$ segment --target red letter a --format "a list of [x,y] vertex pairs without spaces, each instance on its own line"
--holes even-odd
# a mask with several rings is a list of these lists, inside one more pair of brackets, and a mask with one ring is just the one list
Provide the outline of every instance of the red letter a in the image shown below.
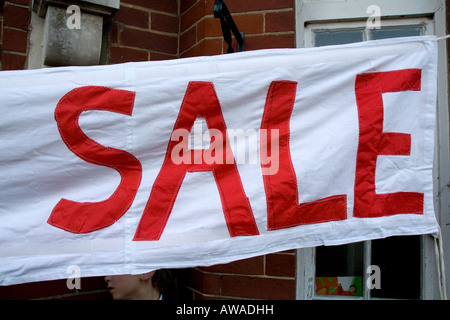
[[[273,230],[292,227],[305,224],[311,224],[346,219],[347,208],[346,203],[346,195],[337,195],[305,203],[299,203],[298,191],[296,175],[292,163],[289,143],[290,133],[290,119],[295,100],[297,83],[290,81],[274,81],[270,86],[267,97],[261,126],[262,130],[266,129],[269,137],[272,130],[279,130],[279,170],[273,174],[265,174],[267,167],[263,164],[271,162],[261,153],[261,160],[265,190],[267,201],[268,219],[268,230]],[[267,150],[272,150],[272,144],[278,142],[268,138]],[[267,142],[262,138],[261,143]],[[271,158],[276,158],[272,153]],[[262,150],[266,146],[260,146]]]
[[92,110],[103,110],[131,115],[133,110],[135,93],[128,91],[95,86],[89,86],[75,89],[66,94],[59,102],[55,110],[55,117],[61,137],[69,149],[80,158],[90,163],[110,167],[118,171],[121,176],[121,181],[115,192],[106,200],[94,203],[88,202],[83,203],[62,199],[57,203],[48,220],[49,224],[73,233],[87,233],[110,226],[121,217],[131,206],[140,184],[142,171],[140,162],[132,155],[122,150],[104,147],[86,136],[78,125],[78,118],[83,111]]
[[[232,151],[229,145],[226,131],[226,127],[219,102],[212,83],[194,81],[189,84],[174,127],[173,132],[180,131],[190,132],[197,117],[205,117],[208,128],[220,131],[223,138],[220,148],[223,153],[222,163],[206,163],[204,150],[184,150],[189,153],[187,158],[193,160],[175,164],[172,158],[172,152],[175,146],[173,138],[169,143],[163,165],[155,181],[147,204],[133,240],[159,240],[166,225],[179,190],[184,179],[186,172],[207,171],[212,171],[221,197],[222,206],[230,236],[259,235],[249,202],[244,191],[235,162],[226,158],[232,156]],[[195,151],[202,151],[202,160]]]

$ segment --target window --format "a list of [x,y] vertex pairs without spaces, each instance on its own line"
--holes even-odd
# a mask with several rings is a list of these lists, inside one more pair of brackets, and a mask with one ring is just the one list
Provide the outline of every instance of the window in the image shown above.
[[[402,236],[350,244],[339,246],[325,246],[298,250],[298,275],[297,298],[302,299],[426,299],[439,298],[439,293],[433,242],[430,236]],[[427,1],[413,0],[379,1],[351,0],[346,2],[325,0],[297,0],[297,47],[324,46],[407,36],[436,35],[441,36],[445,35],[445,9],[444,0],[433,0]],[[439,216],[439,205],[448,205],[448,188],[443,187],[442,183],[448,184],[448,134],[448,121],[446,88],[447,84],[446,67],[440,67],[438,100],[439,124],[437,155],[435,178],[436,184],[441,183],[440,189],[445,188],[446,195],[436,196],[436,211]],[[374,5],[380,14],[377,28],[368,22],[368,8]],[[445,66],[445,42],[440,48],[440,64]]]
[[372,28],[368,27],[366,21],[352,22],[346,22],[343,29],[344,22],[332,23],[311,23],[307,25],[306,30],[307,34],[305,38],[307,46],[319,46],[343,44],[371,40],[390,38],[411,36],[430,35],[434,34],[432,20],[425,18],[407,19],[390,19],[383,22],[379,29]]
[[[402,237],[393,237],[339,246],[317,247],[315,251],[315,292],[316,297],[337,296],[351,296],[359,298],[412,299],[421,299],[421,289],[420,276],[421,272],[420,255],[421,241],[420,236],[404,236]],[[374,266],[378,269],[368,272],[369,266]],[[328,285],[323,282],[328,280]],[[370,286],[365,285],[368,281]],[[335,286],[340,284],[340,287]]]

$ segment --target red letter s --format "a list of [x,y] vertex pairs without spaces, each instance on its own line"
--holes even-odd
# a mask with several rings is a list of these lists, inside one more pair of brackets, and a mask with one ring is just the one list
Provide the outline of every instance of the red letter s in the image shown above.
[[121,182],[115,191],[108,199],[98,202],[78,202],[62,199],[57,203],[48,220],[49,224],[73,233],[88,233],[111,225],[120,218],[131,206],[141,181],[142,171],[140,162],[131,154],[121,150],[106,147],[87,137],[79,127],[78,120],[81,113],[88,110],[103,110],[120,113],[131,116],[134,105],[135,92],[96,86],[87,86],[74,89],[65,95],[59,102],[55,110],[55,117],[61,137],[69,149],[79,157],[87,162],[113,168],[121,174]]

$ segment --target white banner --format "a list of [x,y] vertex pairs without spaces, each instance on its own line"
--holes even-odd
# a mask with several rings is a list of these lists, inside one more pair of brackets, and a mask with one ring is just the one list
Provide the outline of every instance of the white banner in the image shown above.
[[68,267],[78,266],[82,276],[137,273],[162,268],[177,268],[212,265],[294,248],[341,244],[390,236],[437,233],[433,203],[433,164],[437,69],[437,51],[435,37],[413,37],[307,49],[265,50],[210,57],[89,67],[72,67],[0,73],[1,142],[0,171],[0,284],[4,285],[69,277]]

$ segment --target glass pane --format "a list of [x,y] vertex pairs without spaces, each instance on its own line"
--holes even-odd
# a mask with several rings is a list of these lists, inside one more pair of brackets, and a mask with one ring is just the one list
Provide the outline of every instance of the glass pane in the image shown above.
[[316,295],[362,296],[363,296],[363,290],[362,286],[363,276],[363,259],[364,243],[361,242],[338,246],[322,246],[316,248]]
[[420,36],[421,34],[421,28],[419,27],[408,27],[406,28],[375,29],[371,29],[370,32],[370,39],[373,40],[391,38],[401,37],[416,36]]
[[314,33],[315,39],[315,47],[330,45],[334,45],[351,43],[363,41],[363,30],[342,30],[340,31],[318,31]]
[[396,236],[372,241],[371,260],[371,265],[377,265],[380,269],[380,289],[371,289],[371,297],[380,298],[407,299],[420,299],[420,252],[421,248],[420,243],[420,236]]

